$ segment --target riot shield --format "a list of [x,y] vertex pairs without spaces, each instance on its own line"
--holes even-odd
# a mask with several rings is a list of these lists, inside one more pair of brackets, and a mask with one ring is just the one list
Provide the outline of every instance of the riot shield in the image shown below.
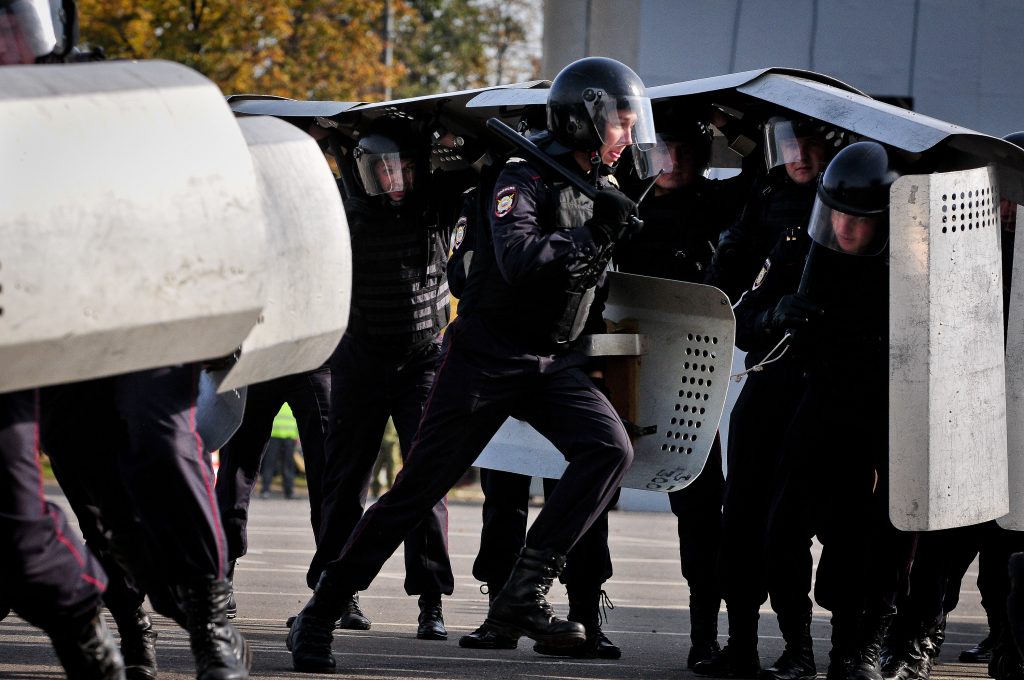
[[903,530],[932,530],[970,525],[999,517],[1008,510],[1006,405],[1003,349],[998,194],[995,171],[989,167],[954,172],[903,176],[891,187],[889,456],[890,516],[895,526]]
[[242,344],[238,360],[228,369],[211,373],[219,392],[317,368],[325,362],[339,342],[348,321],[351,278],[351,255],[347,222],[337,186],[325,158],[312,138],[293,126],[273,117],[250,117],[237,119],[253,157],[270,239],[263,271],[267,284],[266,301],[257,323]]
[[247,387],[217,393],[217,385],[208,371],[204,370],[200,372],[199,387],[196,403],[196,429],[200,436],[205,450],[210,452],[221,449],[239,428],[243,418],[247,394]]
[[[728,390],[736,323],[727,296],[714,287],[643,276],[612,272],[604,317],[631,332],[589,336],[585,349],[589,354],[609,356],[607,379],[615,406],[633,435],[634,461],[621,486],[628,488],[667,492],[686,487],[702,470],[713,442]],[[567,465],[561,454],[528,424],[509,418],[477,459],[477,466],[549,478],[559,478]]]
[[[1010,498],[1009,513],[997,521],[1005,529],[1024,531],[1024,458],[1024,239],[1016,238],[1014,244],[1012,278],[1007,326],[1006,349],[1006,397],[1008,462]],[[1016,207],[1016,225],[1024,225],[1024,205]]]
[[255,323],[263,303],[262,271],[266,232],[249,150],[218,88],[195,71],[170,62],[117,62],[68,65],[7,66],[0,71],[0,244],[0,392],[80,380],[231,354]]

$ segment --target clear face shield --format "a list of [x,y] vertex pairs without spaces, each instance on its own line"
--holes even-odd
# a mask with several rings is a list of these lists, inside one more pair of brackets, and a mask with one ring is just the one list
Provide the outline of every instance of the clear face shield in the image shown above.
[[654,117],[649,98],[638,96],[613,97],[600,90],[587,89],[583,94],[584,104],[603,145],[635,145],[637,150],[645,151],[654,147],[657,142],[654,126]]
[[850,255],[865,256],[875,256],[881,254],[886,248],[889,238],[889,218],[886,212],[873,215],[863,216],[852,215],[830,207],[818,197],[815,201],[808,227],[808,234],[817,243],[834,251]]
[[657,133],[655,146],[645,151],[635,151],[633,156],[635,168],[639,178],[646,179],[661,175],[666,183],[683,185],[693,180],[695,176],[703,172],[704,168],[698,167],[699,150],[695,148],[692,142]]
[[356,149],[356,164],[359,175],[367,195],[372,196],[387,194],[394,200],[404,199],[404,194],[415,188],[416,163],[413,159],[396,152],[375,154]]
[[36,59],[52,53],[58,46],[58,37],[63,38],[55,28],[55,21],[49,0],[14,0],[0,7],[0,65],[23,64],[33,64]]
[[841,132],[822,125],[817,126],[808,121],[795,122],[783,119],[770,119],[765,127],[765,138],[764,143],[766,166],[768,170],[784,165],[794,168],[806,168],[810,174],[815,175],[822,170],[832,155],[844,142]]

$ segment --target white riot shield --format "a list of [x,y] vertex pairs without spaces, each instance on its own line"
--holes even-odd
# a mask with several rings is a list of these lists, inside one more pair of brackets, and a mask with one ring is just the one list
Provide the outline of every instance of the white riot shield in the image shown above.
[[890,516],[895,526],[903,530],[934,530],[970,525],[1000,517],[1008,511],[1006,411],[997,181],[991,168],[935,174],[903,176],[891,190],[889,455]]
[[[1007,436],[1010,500],[1009,513],[997,521],[1005,529],[1024,531],[1024,239],[1017,238],[1014,244],[1013,267],[1007,326],[1006,355]],[[1024,207],[1017,206],[1016,225],[1024,225]]]
[[260,277],[266,232],[250,156],[243,137],[218,88],[200,74],[172,62],[117,62],[68,65],[0,67],[0,338],[0,391],[74,381],[231,354],[255,323],[264,299]]
[[[608,378],[614,403],[632,429],[635,459],[621,486],[628,488],[667,492],[686,487],[702,471],[717,431],[728,389],[736,324],[727,296],[714,287],[614,272],[610,275],[610,294],[604,317],[624,327],[636,329],[634,333],[591,336],[587,353],[610,356]],[[559,478],[568,464],[554,446],[527,424],[509,418],[475,462],[477,466],[549,478]],[[620,377],[611,385],[615,372],[614,361],[634,362],[636,374]],[[615,398],[626,390],[634,392],[622,400]]]
[[311,370],[323,365],[340,340],[348,321],[351,280],[351,254],[347,222],[335,179],[322,152],[311,137],[290,124],[271,117],[251,117],[238,119],[253,159],[269,234],[269,246],[263,262],[267,286],[265,303],[258,322],[241,345],[239,359],[230,369],[211,374],[220,392],[290,374]]

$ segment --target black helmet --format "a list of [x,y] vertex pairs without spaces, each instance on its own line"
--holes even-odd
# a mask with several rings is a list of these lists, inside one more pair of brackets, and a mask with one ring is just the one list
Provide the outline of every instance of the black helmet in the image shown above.
[[[876,142],[856,142],[841,150],[829,164],[819,180],[817,195],[808,230],[809,235],[819,243],[846,254],[872,255],[880,253],[888,242],[889,226],[889,204],[890,186],[901,175],[892,168],[888,154],[882,145]],[[862,231],[854,234],[854,226]]]
[[703,173],[710,162],[712,146],[713,133],[709,125],[695,118],[689,117],[673,117],[671,118],[659,118],[657,122],[656,146],[650,150],[634,153],[634,160],[638,176],[642,178],[654,177],[659,171],[671,172],[672,161],[669,154],[668,145],[673,142],[682,144],[688,154],[692,155],[696,173]]
[[353,150],[352,155],[362,187],[368,196],[384,194],[404,193],[415,188],[417,172],[422,171],[424,145],[416,137],[409,122],[389,119],[383,119],[374,123],[366,134],[361,137]]
[[1024,148],[1024,131],[1017,131],[1006,135],[1001,139],[1013,143],[1019,147]]
[[547,106],[547,125],[555,140],[571,149],[587,152],[596,151],[604,141],[606,122],[617,121],[620,111],[628,110],[636,114],[637,119],[633,127],[633,141],[641,150],[652,147],[655,143],[652,111],[645,87],[637,74],[624,64],[612,59],[601,57],[587,57],[569,64],[556,76],[548,93]]

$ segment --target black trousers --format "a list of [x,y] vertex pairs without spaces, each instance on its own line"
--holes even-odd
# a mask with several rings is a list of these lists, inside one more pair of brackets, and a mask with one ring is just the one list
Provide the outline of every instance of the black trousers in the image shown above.
[[[125,375],[42,389],[41,437],[44,449],[50,454],[66,479],[82,486],[74,493],[93,502],[84,512],[98,511],[97,523],[109,526],[137,518],[143,544],[133,546],[148,562],[150,573],[133,572],[132,576],[145,580],[155,608],[166,616],[181,617],[175,606],[162,600],[161,593],[174,586],[224,576],[226,561],[225,539],[215,497],[212,465],[194,425],[198,366],[188,365],[142,371]],[[102,432],[103,438],[85,435]],[[116,540],[119,531],[116,527],[112,531]]]
[[271,436],[274,418],[286,402],[291,407],[299,432],[305,464],[310,507],[310,519],[315,539],[320,534],[324,451],[329,409],[330,369],[324,367],[313,371],[286,376],[248,387],[244,415],[238,430],[220,452],[220,465],[216,487],[217,500],[224,525],[229,560],[235,560],[247,553],[247,528],[249,504]]
[[800,526],[780,524],[775,530],[777,564],[767,560],[768,516],[781,483],[780,468],[786,446],[784,438],[805,388],[801,372],[782,360],[766,371],[749,374],[731,414],[728,447],[728,464],[724,487],[719,568],[721,592],[728,606],[731,636],[738,635],[755,644],[758,609],[769,597],[769,582],[772,586],[772,607],[783,620],[810,616],[812,561],[809,535]]
[[[307,582],[313,589],[325,566],[338,557],[363,514],[370,488],[372,473],[389,416],[393,420],[398,437],[402,459],[406,460],[435,375],[440,345],[431,342],[408,357],[396,359],[375,354],[369,342],[345,335],[331,359],[331,403],[324,476],[323,520],[316,551],[307,574]],[[442,494],[422,519],[397,538],[405,541],[406,592],[411,595],[452,593],[454,584],[447,544],[448,510]]]
[[607,507],[632,459],[632,447],[619,416],[578,365],[583,357],[544,357],[524,351],[518,342],[491,330],[480,317],[458,317],[448,328],[437,375],[409,454],[393,488],[364,514],[339,557],[324,567],[330,579],[344,588],[366,589],[401,541],[461,477],[509,415],[528,422],[562,452],[569,465],[526,536],[526,547],[566,554]]
[[106,586],[106,576],[101,566],[71,530],[61,509],[45,499],[36,445],[37,396],[35,390],[0,394],[0,603],[11,608],[32,625],[51,633],[70,621],[82,621],[99,611],[102,594]]
[[[481,468],[480,477],[484,497],[480,549],[472,567],[474,577],[494,588],[500,589],[508,579],[518,555],[526,540],[528,508],[532,476]],[[579,585],[583,588],[598,587],[610,578],[613,572],[608,543],[608,507],[599,516],[568,553],[565,567],[560,577],[561,582],[567,585]],[[550,497],[557,485],[558,480],[544,479],[545,498]],[[616,502],[617,494],[609,503],[609,507]]]
[[722,451],[720,439],[717,434],[701,474],[687,487],[668,494],[671,510],[677,518],[677,529],[680,545],[680,558],[681,572],[690,590],[691,608],[707,608],[717,612],[721,602],[721,591],[718,572],[718,558],[721,545],[722,533],[721,512],[725,485],[722,467]]

